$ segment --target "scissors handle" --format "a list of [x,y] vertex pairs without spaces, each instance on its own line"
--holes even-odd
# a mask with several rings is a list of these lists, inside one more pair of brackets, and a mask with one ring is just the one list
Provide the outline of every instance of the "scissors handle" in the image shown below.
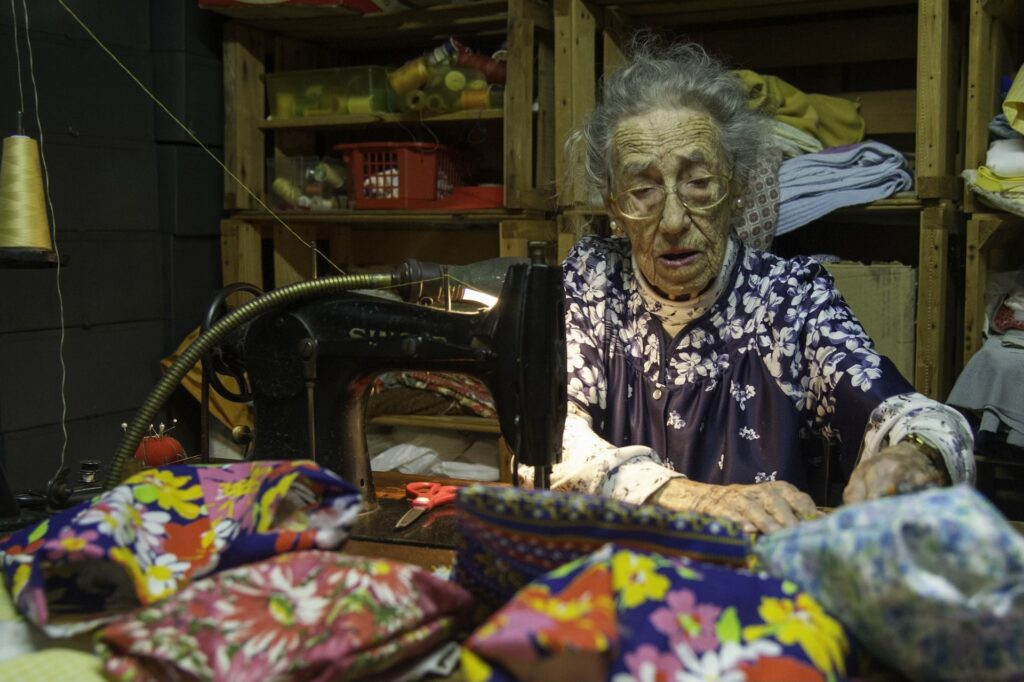
[[407,495],[413,498],[411,502],[412,506],[429,510],[453,502],[459,487],[451,485],[443,485],[432,482],[413,482],[406,485]]

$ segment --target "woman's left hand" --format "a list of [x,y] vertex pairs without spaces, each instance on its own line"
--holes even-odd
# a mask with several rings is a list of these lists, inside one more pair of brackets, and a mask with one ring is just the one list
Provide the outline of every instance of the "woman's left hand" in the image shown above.
[[900,442],[881,451],[874,457],[863,461],[855,468],[843,493],[843,503],[854,503],[943,485],[948,479],[947,473],[943,470],[938,469],[928,456],[910,442]]

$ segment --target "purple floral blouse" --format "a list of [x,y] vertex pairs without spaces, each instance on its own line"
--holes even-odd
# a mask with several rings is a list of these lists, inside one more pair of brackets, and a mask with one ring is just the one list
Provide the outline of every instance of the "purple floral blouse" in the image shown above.
[[640,503],[672,476],[683,475],[702,482],[725,484],[785,480],[807,490],[811,464],[800,456],[799,438],[802,428],[840,440],[841,458],[847,476],[860,459],[870,457],[914,431],[941,449],[954,482],[973,480],[972,436],[964,419],[956,411],[915,392],[891,362],[879,354],[820,263],[804,258],[785,259],[746,247],[735,239],[729,251],[736,253],[720,273],[722,293],[672,338],[665,331],[658,316],[660,303],[644,292],[634,271],[628,239],[589,237],[578,242],[564,263],[566,302],[570,416],[567,422],[563,461],[552,476],[555,487],[605,494]]

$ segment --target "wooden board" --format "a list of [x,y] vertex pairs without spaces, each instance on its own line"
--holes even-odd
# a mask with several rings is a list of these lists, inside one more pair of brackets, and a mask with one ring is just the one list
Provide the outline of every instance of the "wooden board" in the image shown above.
[[914,385],[919,392],[939,400],[944,400],[952,384],[952,345],[948,334],[953,314],[950,308],[949,280],[950,272],[949,253],[951,234],[958,229],[958,214],[952,202],[944,201],[937,205],[924,207],[921,216],[919,247],[916,354]]

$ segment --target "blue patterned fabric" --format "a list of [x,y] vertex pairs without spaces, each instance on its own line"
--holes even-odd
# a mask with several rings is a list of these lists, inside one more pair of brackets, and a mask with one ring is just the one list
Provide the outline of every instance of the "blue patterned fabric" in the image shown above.
[[500,682],[517,679],[557,679],[571,672],[573,679],[619,682],[696,682],[704,680],[727,682],[838,682],[854,672],[855,650],[843,627],[810,596],[793,584],[766,576],[608,545],[591,555],[549,573],[525,588],[470,636],[463,650],[463,676],[470,682]]
[[669,340],[656,316],[646,307],[633,270],[630,245],[626,239],[591,237],[581,240],[565,261],[570,400],[590,415],[594,430],[614,446],[646,445],[662,455],[669,466],[697,481],[722,484],[785,480],[807,490],[809,464],[797,456],[801,428],[836,436],[843,442],[842,457],[847,475],[854,465],[870,413],[887,398],[914,390],[887,359],[879,355],[822,266],[807,258],[784,259],[734,243],[738,258],[720,297],[682,333]]
[[844,623],[871,652],[916,680],[1024,680],[1024,540],[974,488],[962,485],[843,507],[823,518],[759,538],[754,549],[766,568],[774,575],[797,583]]
[[681,513],[654,506],[638,506],[592,495],[476,485],[461,489],[456,500],[456,559],[451,577],[485,603],[495,607],[505,602],[519,589],[548,571],[592,552],[609,541],[621,546],[739,566],[745,566],[750,558],[751,540],[731,522],[695,513]]

